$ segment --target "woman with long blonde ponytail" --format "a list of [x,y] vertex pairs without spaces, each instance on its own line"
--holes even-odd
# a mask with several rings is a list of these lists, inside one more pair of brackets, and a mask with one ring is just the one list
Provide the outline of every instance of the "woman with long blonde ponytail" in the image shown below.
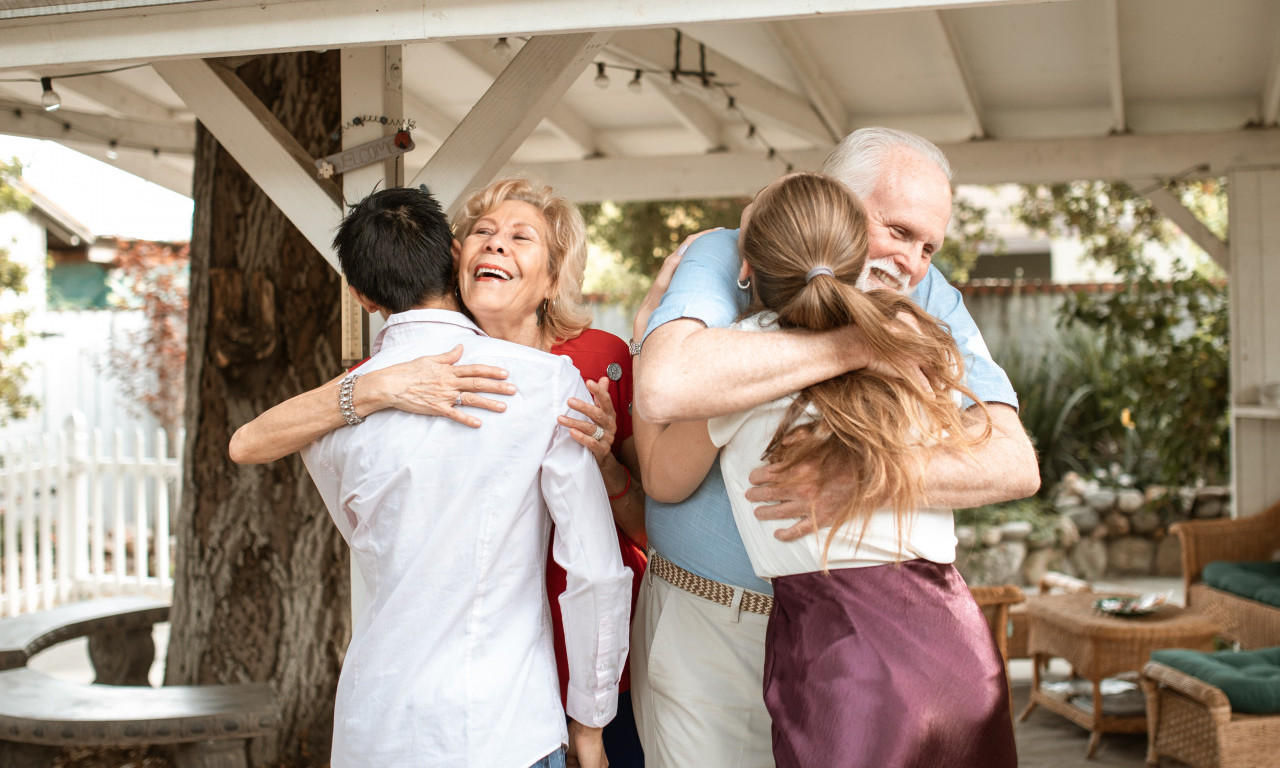
[[[867,250],[866,214],[857,199],[840,183],[822,174],[792,174],[761,190],[747,212],[739,238],[743,280],[752,283],[756,310],[735,327],[764,333],[790,327],[817,331],[851,324],[859,327],[881,365],[847,373],[757,408],[704,422],[670,425],[662,433],[646,464],[646,489],[658,488],[664,502],[692,491],[688,478],[701,478],[718,455],[736,521],[757,575],[772,580],[774,598],[766,644],[764,699],[773,720],[773,751],[778,766],[861,766],[999,768],[1016,765],[1004,667],[978,607],[953,565],[956,543],[952,510],[927,507],[922,480],[929,449],[968,451],[990,436],[968,430],[957,400],[966,390],[957,346],[945,328],[904,295],[884,290],[860,291]],[[800,463],[821,466],[823,477],[853,479],[854,489],[833,524],[800,541],[784,542],[772,536],[785,522],[757,520],[745,496],[750,472],[767,461],[784,470]]]

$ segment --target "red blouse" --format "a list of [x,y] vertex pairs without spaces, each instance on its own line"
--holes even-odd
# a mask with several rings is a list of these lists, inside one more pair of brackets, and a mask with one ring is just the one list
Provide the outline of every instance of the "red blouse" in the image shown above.
[[[595,329],[588,329],[576,338],[553,347],[551,353],[569,356],[585,380],[595,380],[608,375],[610,397],[616,415],[617,430],[612,447],[613,456],[620,461],[620,449],[623,442],[632,435],[631,407],[632,399],[632,361],[627,344],[617,336]],[[568,683],[566,651],[558,597],[566,588],[566,574],[555,561],[548,551],[546,580],[554,632],[555,650],[560,677],[562,700],[566,697]],[[633,617],[647,560],[644,550],[627,536],[621,529],[616,528],[622,561],[633,573],[631,617]],[[628,691],[629,683],[629,663],[624,667],[619,690]],[[616,376],[609,375],[610,364],[616,364]]]

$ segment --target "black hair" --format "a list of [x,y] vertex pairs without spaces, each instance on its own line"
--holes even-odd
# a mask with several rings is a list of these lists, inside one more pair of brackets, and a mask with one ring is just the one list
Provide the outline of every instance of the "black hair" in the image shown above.
[[390,313],[402,312],[420,306],[428,300],[450,294],[456,285],[451,251],[452,235],[447,219],[438,202],[424,189],[390,188],[372,193],[352,206],[340,226],[333,242],[341,268],[351,286]]

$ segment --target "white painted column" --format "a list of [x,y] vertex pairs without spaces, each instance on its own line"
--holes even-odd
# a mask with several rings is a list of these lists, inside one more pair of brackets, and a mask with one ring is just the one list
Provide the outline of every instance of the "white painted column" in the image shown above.
[[[402,49],[398,46],[343,49],[341,66],[341,118],[344,124],[357,115],[387,116],[388,124],[370,123],[343,131],[342,146],[348,148],[394,134],[403,115]],[[403,155],[392,159],[348,171],[342,174],[343,199],[350,204],[377,190],[401,185],[403,181]],[[367,316],[356,302],[350,298],[344,277],[342,284],[342,320],[345,338],[360,339],[360,349],[351,349],[344,342],[343,357],[358,360],[367,356],[374,338],[383,325],[381,316]],[[351,571],[353,620],[367,601],[365,585],[353,561]]]
[[1267,382],[1280,382],[1280,216],[1280,170],[1233,170],[1229,175],[1230,215],[1229,237],[1231,265],[1229,280],[1231,341],[1232,449],[1233,505],[1237,518],[1257,514],[1280,499],[1280,473],[1274,470],[1280,463],[1280,407],[1261,403],[1261,387]]

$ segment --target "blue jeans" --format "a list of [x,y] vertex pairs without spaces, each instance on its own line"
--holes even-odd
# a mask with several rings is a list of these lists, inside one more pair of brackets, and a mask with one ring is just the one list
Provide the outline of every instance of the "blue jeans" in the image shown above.
[[530,768],[565,768],[566,764],[566,751],[563,746],[533,764]]

